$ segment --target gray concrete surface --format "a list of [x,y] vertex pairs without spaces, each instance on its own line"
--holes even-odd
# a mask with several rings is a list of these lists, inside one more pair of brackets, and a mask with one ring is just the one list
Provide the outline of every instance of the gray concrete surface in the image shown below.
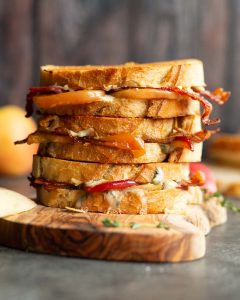
[[[82,299],[86,300],[90,299],[115,300],[121,299],[130,300],[154,299],[163,300],[175,299],[194,300],[203,299],[220,300],[240,299],[240,215],[229,214],[229,222],[212,230],[211,234],[207,238],[207,253],[205,258],[194,262],[175,264],[124,263],[58,257],[24,252],[6,248],[0,246],[0,300],[27,300],[54,299],[63,300]],[[11,186],[8,181],[0,180],[0,185],[6,185]],[[20,181],[16,186],[24,190]]]

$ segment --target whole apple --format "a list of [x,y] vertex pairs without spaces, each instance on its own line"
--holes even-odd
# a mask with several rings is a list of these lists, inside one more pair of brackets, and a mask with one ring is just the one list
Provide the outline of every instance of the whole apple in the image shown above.
[[8,105],[0,108],[0,175],[7,175],[11,176],[17,175],[21,175],[25,174],[31,170],[32,162],[32,156],[36,153],[37,149],[37,145],[32,145],[30,146],[26,144],[14,145],[15,141],[24,139],[31,133],[36,130],[36,124],[32,118],[25,118],[25,111],[21,108],[17,106],[13,105]]

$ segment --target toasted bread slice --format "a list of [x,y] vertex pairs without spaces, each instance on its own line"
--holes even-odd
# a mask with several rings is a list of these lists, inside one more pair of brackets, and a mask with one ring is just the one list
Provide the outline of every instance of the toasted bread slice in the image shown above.
[[145,154],[139,157],[135,157],[131,151],[100,145],[95,145],[87,142],[85,143],[70,143],[66,144],[56,143],[48,142],[50,143],[42,144],[40,145],[38,154],[41,156],[47,156],[62,159],[76,161],[97,162],[101,163],[128,164],[156,163],[165,161],[172,162],[194,162],[201,161],[202,147],[202,143],[194,144],[194,150],[193,152],[187,149],[180,148],[175,150],[170,154],[166,154],[165,149],[161,144],[153,143],[145,143]]
[[90,116],[113,117],[118,117],[135,118],[139,117],[162,118],[171,118],[190,115],[200,114],[200,105],[198,101],[196,101],[185,99],[178,100],[172,99],[151,100],[135,99],[129,99],[113,98],[112,101],[102,101],[83,105],[73,106],[58,106],[51,108],[45,109],[41,109],[42,114],[67,115],[79,115]]
[[[177,213],[185,211],[188,203],[196,201],[196,203],[201,203],[202,199],[202,193],[199,187],[193,187],[189,190],[183,190],[175,188],[161,190],[156,186],[149,184],[120,191],[118,190],[101,193],[86,193],[81,190],[75,190],[59,188],[49,191],[45,190],[43,186],[37,186],[37,198],[38,202],[44,205],[52,207],[61,207],[59,208],[72,207],[82,209],[88,211],[105,213],[110,211],[118,213],[133,214],[162,213],[168,213],[170,212]],[[195,199],[196,195],[198,195],[199,199]]]
[[150,87],[157,88],[165,86],[179,86],[188,87],[205,85],[204,80],[203,65],[201,61],[194,59],[188,59],[184,60],[168,61],[162,62],[141,64],[133,63],[127,63],[123,65],[107,66],[59,66],[47,65],[41,67],[41,86],[58,85],[62,86],[67,85],[72,89],[98,89],[107,91],[112,90],[116,90],[129,87]]
[[142,138],[144,141],[155,142],[160,142],[164,139],[179,131],[191,134],[201,130],[201,120],[200,116],[191,116],[168,119],[131,118],[120,118],[100,117],[78,116],[66,116],[61,117],[55,116],[44,116],[39,121],[39,131],[55,132],[61,128],[61,133],[65,134],[69,134],[69,131],[76,133],[91,129],[91,137],[98,137],[98,138],[125,133]]
[[33,159],[33,164],[32,175],[36,178],[41,178],[49,181],[60,182],[77,185],[91,181],[104,181],[133,180],[140,184],[151,183],[156,174],[156,173],[161,171],[162,179],[167,180],[176,180],[180,181],[183,179],[188,181],[189,175],[189,168],[188,164],[168,163],[160,163],[132,165],[120,164],[116,165],[112,164],[92,163],[68,161],[46,157],[42,157],[35,155]]

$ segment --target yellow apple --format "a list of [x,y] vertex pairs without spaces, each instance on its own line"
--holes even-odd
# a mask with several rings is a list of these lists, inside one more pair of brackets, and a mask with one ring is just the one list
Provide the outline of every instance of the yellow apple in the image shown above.
[[15,141],[24,139],[31,133],[36,130],[36,124],[32,118],[25,118],[25,111],[21,108],[17,106],[12,105],[8,105],[0,108],[0,175],[21,175],[25,174],[31,170],[32,162],[32,156],[36,153],[37,149],[37,145],[32,145],[30,146],[26,144],[14,145]]

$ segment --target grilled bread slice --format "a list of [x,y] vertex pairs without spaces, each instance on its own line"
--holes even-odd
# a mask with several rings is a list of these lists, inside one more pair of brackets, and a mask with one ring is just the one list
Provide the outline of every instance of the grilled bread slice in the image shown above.
[[42,186],[37,186],[37,198],[40,203],[47,206],[64,208],[67,207],[72,207],[92,212],[100,212],[104,213],[109,212],[130,214],[171,213],[169,212],[178,213],[184,213],[188,203],[201,203],[202,199],[202,193],[199,187],[192,187],[187,190],[182,190],[177,188],[173,188],[162,190],[157,186],[150,184],[130,188],[120,191],[119,189],[101,193],[87,193],[82,190],[77,190],[62,188],[56,188],[48,191]]
[[191,100],[185,99],[162,99],[152,100],[134,99],[114,98],[110,101],[103,101],[91,103],[88,103],[84,105],[77,105],[73,106],[69,105],[65,106],[58,106],[50,108],[40,109],[41,113],[45,114],[62,115],[67,115],[72,116],[76,115],[109,117],[142,118],[144,117],[153,118],[171,118],[190,115],[200,115],[200,106],[199,102]]
[[184,180],[188,180],[189,176],[189,164],[167,163],[139,164],[140,165],[113,164],[93,163],[69,161],[47,157],[42,157],[35,155],[33,159],[33,165],[32,174],[34,178],[41,178],[48,181],[63,182],[68,184],[79,185],[87,182],[128,180],[133,180],[140,184],[151,183],[157,174],[159,174],[161,180],[175,180],[179,181]]
[[96,89],[108,91],[111,90],[118,90],[123,88],[146,87],[158,88],[168,86],[180,86],[184,87],[201,86],[205,86],[203,69],[203,65],[201,61],[194,59],[188,59],[184,60],[180,60],[151,63],[142,64],[132,63],[127,63],[123,65],[107,66],[55,66],[49,65],[41,67],[41,86],[57,85],[62,86],[66,85],[72,89]]
[[60,117],[53,115],[49,116],[43,116],[39,121],[39,131],[58,132],[61,130],[61,134],[69,134],[70,130],[76,136],[78,132],[81,136],[88,136],[100,138],[105,136],[122,134],[127,133],[141,138],[145,141],[154,142],[158,142],[180,131],[185,133],[192,134],[201,130],[201,120],[200,116],[191,116],[167,119],[132,118],[122,118],[100,117],[78,116],[64,116]]
[[202,143],[194,144],[194,151],[182,148],[177,149],[170,153],[167,153],[165,149],[165,145],[160,144],[156,143],[145,143],[145,154],[139,157],[135,157],[131,151],[127,150],[89,143],[58,143],[48,142],[40,145],[38,153],[41,156],[47,156],[60,159],[76,161],[95,162],[104,163],[127,164],[159,163],[160,162],[196,162],[201,161],[202,149]]

